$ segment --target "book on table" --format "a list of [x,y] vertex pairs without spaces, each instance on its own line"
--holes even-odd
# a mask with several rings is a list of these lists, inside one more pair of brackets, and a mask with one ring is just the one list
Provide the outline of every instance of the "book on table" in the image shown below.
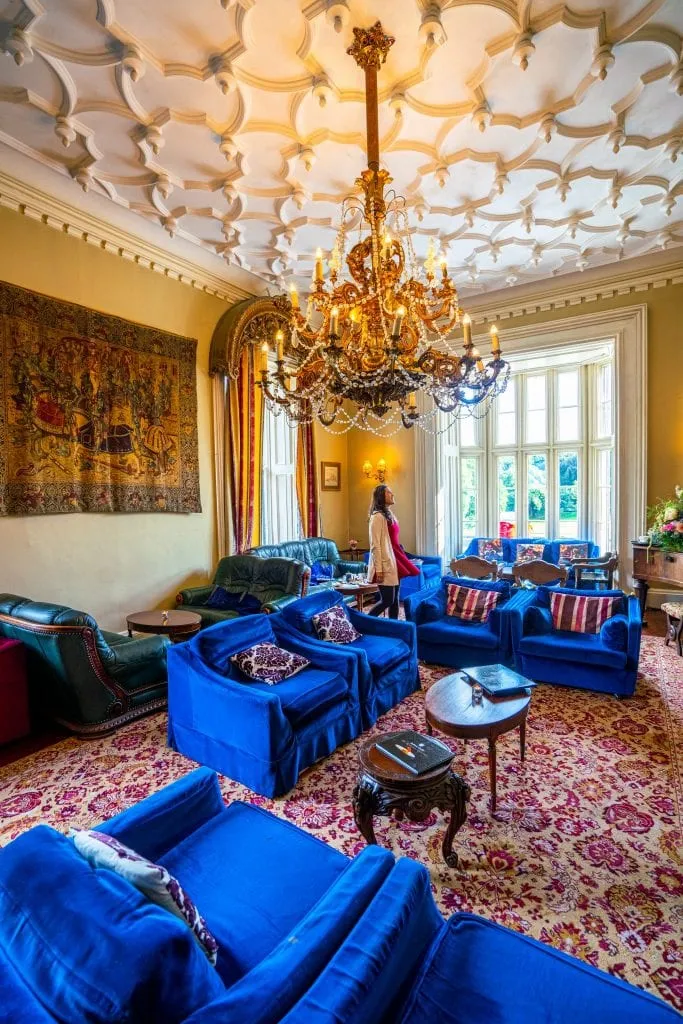
[[444,744],[437,740],[410,730],[405,730],[377,740],[376,748],[387,756],[413,773],[417,775],[433,770],[450,762],[454,756],[453,752]]
[[489,697],[506,697],[530,695],[530,689],[537,684],[511,669],[501,665],[497,664],[461,669],[462,673],[469,683],[478,683]]

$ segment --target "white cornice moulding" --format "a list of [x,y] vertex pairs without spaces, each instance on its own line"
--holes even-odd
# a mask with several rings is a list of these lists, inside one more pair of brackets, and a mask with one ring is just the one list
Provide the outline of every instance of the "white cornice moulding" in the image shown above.
[[214,296],[231,304],[255,294],[230,283],[188,260],[154,245],[131,233],[84,212],[41,190],[18,180],[0,171],[0,205],[88,243],[128,261]]
[[482,295],[465,296],[463,301],[475,325],[569,308],[626,295],[633,295],[650,290],[683,283],[683,257],[674,257],[670,254],[660,253],[620,264],[618,271],[610,273],[603,268],[597,268],[589,274],[574,274],[529,285],[523,285]]

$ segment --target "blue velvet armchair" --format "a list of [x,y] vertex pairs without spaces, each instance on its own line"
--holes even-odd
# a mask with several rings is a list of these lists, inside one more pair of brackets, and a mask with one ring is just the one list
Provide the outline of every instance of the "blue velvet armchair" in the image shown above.
[[[437,556],[419,555],[405,551],[406,557],[418,564],[419,574],[402,578],[399,583],[399,600],[403,601],[411,595],[426,588],[430,589],[438,586],[443,570],[443,566],[441,558]],[[365,553],[363,557],[366,565],[369,559],[369,553]]]
[[[205,630],[186,643],[170,648],[168,664],[169,683],[168,746],[234,779],[265,796],[280,796],[294,786],[301,771],[360,734],[362,727],[356,655],[338,648],[322,651],[303,638],[292,637],[282,629],[277,616],[258,615],[222,622]],[[231,655],[262,642],[270,642],[307,657],[312,664],[283,682],[273,685],[246,679],[230,661]]]
[[[552,1022],[556,1024],[673,1024],[681,1018],[674,1008],[654,997],[549,946],[473,914],[459,913],[444,922],[434,903],[427,868],[376,846],[366,847],[352,860],[289,822],[258,807],[236,801],[225,807],[215,774],[199,768],[96,828],[170,870],[196,903],[219,946],[217,965],[212,968],[184,923],[109,869],[93,869],[77,852],[72,840],[41,824],[0,849],[0,1020],[33,1024],[70,1021],[184,1024],[455,1024]],[[497,984],[491,984],[491,964],[495,964]]]
[[[445,576],[437,590],[419,592],[407,600],[405,606],[406,618],[416,625],[418,657],[424,661],[456,668],[500,663],[512,664],[512,655],[509,622],[509,613],[512,608],[524,608],[530,599],[530,591],[515,591],[507,581],[481,581]],[[447,614],[447,589],[449,582],[485,591],[495,591],[501,595],[495,609],[484,623],[468,622]]]
[[543,545],[543,550],[538,556],[544,560],[556,564],[560,564],[560,546],[586,545],[587,557],[593,558],[599,555],[599,547],[591,541],[583,539],[571,538],[551,541],[543,538],[499,538],[475,537],[469,543],[466,549],[460,557],[475,555],[480,555],[480,543],[500,540],[501,549],[499,557],[492,554],[487,554],[487,559],[508,563],[514,563],[517,559],[517,550],[520,545]]
[[317,639],[312,622],[313,616],[343,601],[334,591],[321,591],[294,602],[277,615],[278,627],[292,639],[314,646],[324,659],[330,651],[349,651],[357,658],[361,713],[363,728],[372,726],[379,716],[398,704],[403,698],[420,687],[415,628],[412,623],[380,617],[375,618],[351,609],[346,609],[352,624],[362,635],[360,639],[349,644],[337,645]]
[[[534,680],[627,696],[635,692],[642,627],[638,600],[619,591],[602,591],[599,597],[615,596],[620,599],[616,614],[604,623],[599,633],[583,633],[554,629],[550,609],[550,593],[558,588],[540,587],[531,593],[531,601],[524,607],[519,606],[511,610],[510,622],[512,643],[517,667],[522,674]],[[562,594],[592,596],[590,592],[562,588]]]

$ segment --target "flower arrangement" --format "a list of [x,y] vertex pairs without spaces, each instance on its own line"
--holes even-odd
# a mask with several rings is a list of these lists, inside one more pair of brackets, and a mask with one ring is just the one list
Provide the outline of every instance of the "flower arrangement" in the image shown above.
[[349,538],[349,548],[351,551],[355,551],[357,549],[358,545],[358,541],[355,539],[351,538],[350,540]]
[[669,550],[683,551],[683,487],[675,486],[675,498],[659,499],[647,509],[649,527],[648,531],[650,543]]

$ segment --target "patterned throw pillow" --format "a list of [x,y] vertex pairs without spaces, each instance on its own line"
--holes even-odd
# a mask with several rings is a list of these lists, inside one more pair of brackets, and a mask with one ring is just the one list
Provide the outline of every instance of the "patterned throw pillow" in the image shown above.
[[498,591],[481,590],[476,588],[470,588],[455,584],[448,584],[447,615],[459,618],[464,621],[485,623],[496,605],[501,595]]
[[552,592],[550,596],[550,607],[554,629],[584,633],[598,633],[605,621],[613,616],[621,603],[621,598],[617,596],[589,597]]
[[188,925],[195,939],[212,965],[216,965],[219,948],[204,919],[183,887],[165,868],[146,859],[111,836],[95,831],[73,831],[75,848],[93,867],[112,870],[139,890],[151,901],[169,911]]
[[525,562],[537,559],[542,559],[545,545],[543,544],[521,544],[517,546],[516,553],[516,562]]
[[361,634],[355,628],[350,621],[345,608],[341,605],[334,605],[325,611],[313,616],[312,620],[318,639],[339,644],[347,644],[361,638]]
[[232,656],[230,660],[234,663],[243,674],[249,678],[272,685],[279,683],[293,676],[310,664],[309,660],[300,655],[282,648],[270,642],[262,642]]
[[568,543],[559,545],[559,559],[560,563],[569,562],[576,559],[584,559],[588,557],[588,543]]
[[478,542],[478,556],[489,561],[503,561],[503,548],[501,539],[489,538],[491,539],[480,539]]

